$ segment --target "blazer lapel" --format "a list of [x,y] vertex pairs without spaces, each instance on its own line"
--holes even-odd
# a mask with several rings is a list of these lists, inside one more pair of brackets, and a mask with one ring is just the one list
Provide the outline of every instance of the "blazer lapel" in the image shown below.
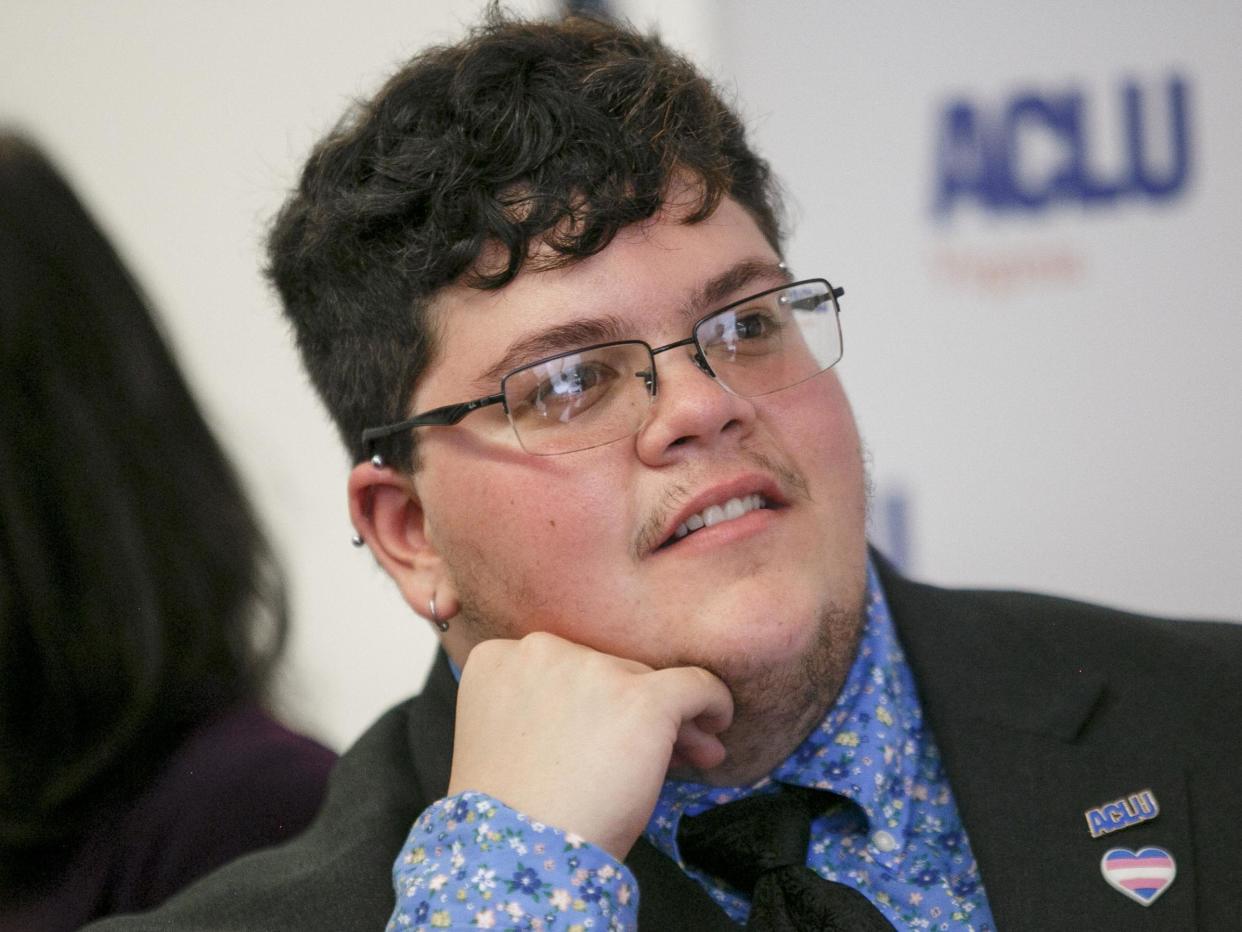
[[[1142,740],[1143,722],[1117,713],[1107,679],[1074,658],[1068,629],[1054,637],[1055,617],[1030,625],[1003,597],[965,596],[907,582],[879,559],[885,592],[920,692],[925,718],[935,737],[999,929],[1069,928],[1146,930],[1195,928],[1195,870],[1186,777],[1179,764]],[[1138,849],[1159,845],[1176,860],[1176,879],[1146,908],[1109,885],[1102,874],[1101,859],[1112,848]],[[1161,809],[1156,819],[1093,839],[1085,811],[1150,788]]]

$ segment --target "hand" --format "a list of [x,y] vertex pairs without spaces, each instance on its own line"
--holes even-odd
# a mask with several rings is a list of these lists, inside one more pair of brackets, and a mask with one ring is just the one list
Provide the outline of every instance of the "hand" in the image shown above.
[[463,669],[459,691],[450,794],[471,790],[486,792],[534,819],[576,834],[623,860],[649,820],[671,760],[705,771],[723,763],[726,750],[717,736],[732,722],[733,702],[727,687],[714,675],[698,666],[655,670],[640,663],[605,654],[546,633],[533,633],[519,640],[489,640],[474,646]]

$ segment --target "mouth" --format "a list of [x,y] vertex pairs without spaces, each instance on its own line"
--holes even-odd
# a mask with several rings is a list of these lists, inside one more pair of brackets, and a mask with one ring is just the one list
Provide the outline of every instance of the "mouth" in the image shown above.
[[653,552],[665,551],[707,529],[741,519],[755,512],[783,508],[785,503],[776,490],[765,483],[759,488],[753,481],[748,490],[729,487],[717,489],[698,496],[679,512],[666,529],[664,537]]

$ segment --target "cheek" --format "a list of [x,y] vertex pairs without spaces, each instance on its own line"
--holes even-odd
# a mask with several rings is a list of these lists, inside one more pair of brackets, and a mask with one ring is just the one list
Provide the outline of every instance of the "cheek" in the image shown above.
[[464,594],[498,620],[520,627],[533,611],[542,619],[539,628],[555,628],[551,616],[584,611],[591,600],[598,598],[621,560],[627,559],[625,508],[618,508],[617,485],[608,493],[607,483],[589,469],[574,470],[568,462],[552,466],[540,461],[531,468],[513,462],[496,469],[478,468],[448,472],[424,489],[432,540]]
[[849,483],[861,476],[862,452],[856,425],[847,397],[835,373],[829,372],[773,397],[766,420],[785,448],[794,456],[809,482]]
[[811,380],[795,388],[769,422],[777,443],[788,455],[794,468],[806,481],[812,503],[810,514],[814,520],[814,527],[806,528],[808,553],[813,548],[831,563],[853,560],[865,547],[867,512],[866,476],[860,439],[848,400],[835,375],[830,373],[824,378]]

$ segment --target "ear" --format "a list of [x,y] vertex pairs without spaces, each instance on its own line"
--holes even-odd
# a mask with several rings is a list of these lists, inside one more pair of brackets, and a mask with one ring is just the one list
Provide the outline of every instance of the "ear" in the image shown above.
[[436,599],[436,613],[441,621],[452,618],[459,609],[457,593],[443,560],[427,536],[425,515],[412,478],[409,474],[385,466],[377,467],[369,461],[355,465],[348,478],[348,494],[351,519],[356,532],[364,540],[376,559],[397,585],[405,600],[417,614],[432,622],[431,599]]

